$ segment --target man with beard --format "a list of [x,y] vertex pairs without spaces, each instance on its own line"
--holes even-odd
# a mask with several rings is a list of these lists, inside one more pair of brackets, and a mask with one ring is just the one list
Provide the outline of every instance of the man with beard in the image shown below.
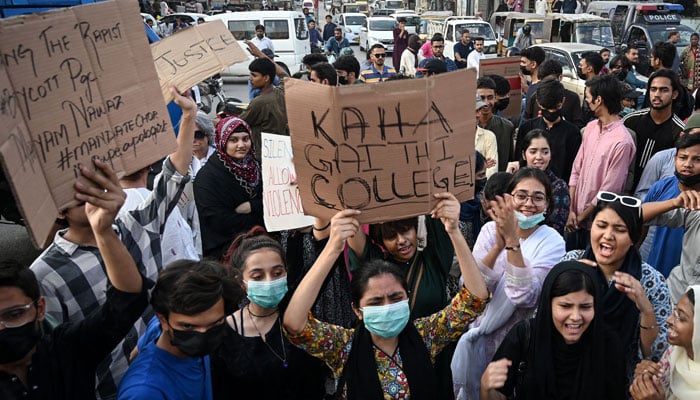
[[679,195],[673,199],[643,204],[643,216],[647,224],[673,228],[682,227],[686,229],[683,238],[680,265],[672,269],[667,281],[673,303],[677,302],[688,286],[696,284],[700,281],[700,228],[700,177],[700,133],[690,133],[700,131],[700,122],[695,114],[688,122],[692,127],[687,134],[679,139],[675,159],[676,172],[675,177],[678,181]]
[[327,40],[324,47],[326,56],[333,54],[337,56],[340,55],[340,50],[346,47],[350,47],[350,43],[347,39],[343,37],[343,32],[341,27],[335,27],[334,30],[334,36]]
[[520,155],[526,150],[523,146],[522,140],[528,132],[534,129],[541,129],[549,133],[550,143],[551,159],[549,166],[553,173],[565,181],[569,181],[572,166],[571,161],[575,158],[581,143],[581,136],[578,126],[561,118],[562,110],[565,103],[564,88],[559,80],[552,78],[547,78],[538,84],[535,101],[540,109],[541,116],[524,122],[519,129],[517,136],[515,154]]
[[474,45],[471,39],[471,35],[469,29],[464,29],[461,33],[461,37],[460,42],[456,43],[453,48],[455,57],[455,61],[459,69],[460,68],[467,68],[467,58],[470,52],[474,50]]
[[615,193],[622,193],[628,173],[629,165],[634,159],[636,148],[634,141],[620,119],[622,91],[621,84],[613,75],[596,76],[586,83],[585,98],[596,118],[587,124],[584,131],[582,143],[575,157],[569,182],[570,200],[570,212],[565,229],[567,250],[585,249],[590,241],[591,216],[596,206],[596,196],[599,191],[607,191]]
[[636,187],[649,159],[659,151],[673,147],[675,141],[684,127],[683,121],[673,113],[672,105],[674,100],[678,97],[681,87],[680,81],[677,74],[668,69],[662,69],[652,74],[647,85],[647,95],[650,100],[650,108],[643,109],[626,115],[623,121],[625,126],[635,133],[637,148],[634,164],[632,169],[633,177],[632,184],[627,186],[632,188]]
[[423,76],[420,71],[425,68],[426,63],[430,60],[434,58],[438,59],[444,62],[446,66],[448,72],[453,71],[458,69],[457,64],[453,60],[449,58],[444,56],[444,37],[440,34],[434,34],[430,41],[430,44],[432,52],[432,56],[422,59],[419,63],[418,67],[419,69],[416,73],[416,78],[419,78]]
[[368,68],[360,72],[360,80],[364,83],[373,83],[382,82],[392,76],[396,75],[395,69],[389,66],[385,65],[386,55],[386,48],[381,44],[377,43],[372,46],[369,51],[371,63]]
[[80,322],[67,322],[42,335],[41,325],[46,315],[46,299],[40,295],[39,283],[31,270],[13,261],[2,260],[0,266],[0,398],[9,400],[23,398],[46,399],[95,399],[95,376],[98,365],[125,336],[147,307],[147,296],[142,277],[132,257],[113,228],[116,216],[125,198],[115,173],[104,163],[95,160],[95,170],[91,171],[86,167],[80,168],[81,180],[74,185],[75,201],[87,203],[83,206],[86,221],[92,232],[106,275],[101,287],[106,293],[105,301],[93,309],[92,313]]
[[482,128],[490,131],[495,134],[498,146],[498,171],[505,171],[508,162],[512,156],[512,141],[514,131],[514,127],[512,123],[506,119],[495,115],[493,111],[496,103],[496,84],[491,78],[485,77],[477,79],[477,98],[486,103],[486,106],[477,109],[477,125]]
[[274,53],[274,46],[271,40],[265,34],[265,26],[260,24],[255,27],[256,35],[250,41],[261,51],[265,49],[270,49],[273,55]]
[[359,79],[360,71],[360,64],[354,56],[350,55],[346,55],[337,58],[333,66],[336,70],[339,85],[345,85],[362,84]]

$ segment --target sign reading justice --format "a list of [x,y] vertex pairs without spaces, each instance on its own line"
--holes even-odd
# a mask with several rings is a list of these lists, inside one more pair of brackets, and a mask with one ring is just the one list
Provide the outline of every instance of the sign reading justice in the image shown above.
[[0,20],[0,149],[3,165],[35,244],[45,245],[52,240],[48,236],[58,212],[75,204],[72,187],[81,165],[92,166],[91,159],[95,157],[106,162],[120,175],[132,173],[174,151],[176,147],[174,134],[158,83],[158,78],[136,3],[124,1],[106,1],[94,4]]
[[475,104],[475,70],[461,70],[424,79],[404,80],[337,88],[296,80],[285,80],[285,94],[297,179],[305,214],[329,218],[339,210],[350,208],[363,210],[359,218],[362,223],[380,222],[429,213],[434,203],[433,193],[450,191],[462,202],[473,197],[474,176]]

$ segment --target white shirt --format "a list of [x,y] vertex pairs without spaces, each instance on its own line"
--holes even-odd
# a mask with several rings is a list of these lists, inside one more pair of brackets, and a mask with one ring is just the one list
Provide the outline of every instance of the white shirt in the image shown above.
[[547,6],[547,2],[544,0],[536,0],[535,5],[535,13],[537,14],[544,15],[546,14]]
[[489,177],[498,171],[498,161],[497,140],[495,134],[491,131],[477,126],[475,138],[475,150],[479,151],[484,156],[486,160],[492,159],[496,162],[494,166],[486,169],[486,176]]
[[485,54],[482,52],[480,53],[475,50],[470,52],[467,58],[467,68],[476,68],[477,75],[477,77],[479,73],[479,69],[480,59],[485,58]]
[[255,37],[251,39],[251,41],[258,49],[262,51],[263,49],[268,48],[274,53],[274,47],[272,41],[267,36],[263,36],[263,38],[259,39],[256,34],[256,36]]

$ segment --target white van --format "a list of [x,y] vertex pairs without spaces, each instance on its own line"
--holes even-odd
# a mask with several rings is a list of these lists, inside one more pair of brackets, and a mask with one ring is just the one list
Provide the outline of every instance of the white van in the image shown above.
[[[255,27],[260,24],[265,26],[266,36],[272,40],[276,57],[275,62],[283,68],[290,75],[300,71],[302,67],[302,58],[310,52],[309,34],[304,15],[297,11],[248,11],[246,12],[228,12],[207,17],[205,21],[214,21],[221,20],[238,40],[242,48],[247,48],[242,40],[255,38]],[[249,76],[248,63],[242,62],[228,68],[222,73],[224,76],[245,77]],[[254,58],[249,55],[250,61]]]

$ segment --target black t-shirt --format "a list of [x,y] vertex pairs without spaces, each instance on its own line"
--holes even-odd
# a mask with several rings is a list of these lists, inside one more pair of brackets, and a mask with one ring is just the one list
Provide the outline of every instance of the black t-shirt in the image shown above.
[[660,124],[656,124],[650,116],[650,109],[645,109],[629,114],[624,119],[624,125],[636,133],[636,155],[634,165],[634,185],[631,187],[636,187],[643,171],[647,163],[653,155],[662,150],[672,148],[681,131],[684,129],[684,123],[674,114],[672,117]]

